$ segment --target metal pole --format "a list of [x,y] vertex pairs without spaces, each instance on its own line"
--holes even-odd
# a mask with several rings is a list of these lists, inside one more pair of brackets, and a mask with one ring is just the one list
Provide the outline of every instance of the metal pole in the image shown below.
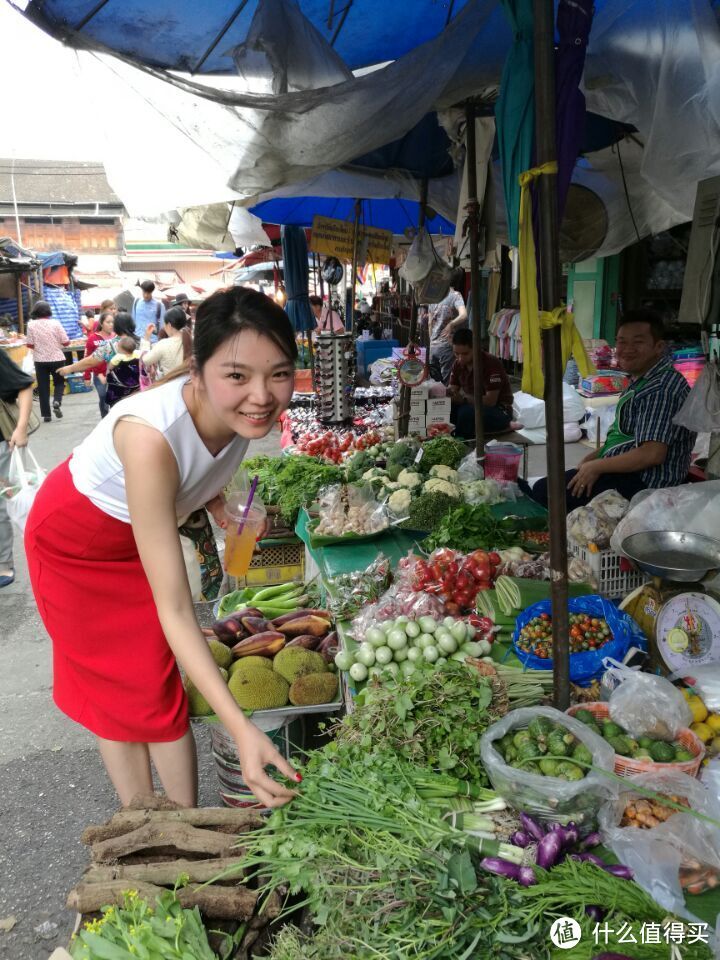
[[[351,272],[351,291],[349,308],[350,314],[350,324],[349,328],[352,333],[354,341],[355,335],[355,313],[354,308],[358,259],[359,231],[359,225],[362,203],[361,199],[356,199],[355,204],[353,242],[353,250]],[[346,320],[346,329],[348,329],[347,324],[347,317]]]
[[[554,685],[554,705],[563,711],[569,704],[569,645],[565,462],[563,416],[561,332],[559,326],[542,332],[543,347],[547,440],[548,482]],[[538,166],[556,159],[555,66],[554,61],[554,0],[534,0],[535,44],[536,157]],[[545,174],[538,178],[539,218],[539,304],[541,310],[551,310],[559,306],[561,294],[556,176]]]
[[[400,437],[407,436],[409,423],[411,395],[411,388],[401,384],[399,403],[399,409],[398,432]],[[428,178],[423,178],[421,182],[418,222],[418,230],[424,229],[426,218],[426,210],[428,190]],[[408,344],[415,344],[417,336],[417,322],[418,306],[415,300],[414,290],[411,286],[411,309]],[[429,341],[428,344],[425,364],[429,363]]]
[[466,151],[468,200],[467,201],[467,215],[471,268],[471,289],[470,294],[472,317],[473,341],[473,372],[475,419],[475,441],[477,462],[481,465],[484,458],[484,390],[483,363],[479,254],[479,231],[480,207],[477,192],[475,105],[473,101],[466,101]]
[[23,306],[22,285],[21,276],[18,272],[16,275],[16,296],[18,312],[18,331],[21,336],[25,334],[24,311]]

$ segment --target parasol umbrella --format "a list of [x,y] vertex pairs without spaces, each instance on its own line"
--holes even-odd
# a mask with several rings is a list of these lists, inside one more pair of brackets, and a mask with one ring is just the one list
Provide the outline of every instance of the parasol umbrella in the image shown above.
[[308,253],[305,232],[302,228],[295,226],[283,226],[281,233],[284,269],[285,288],[287,296],[286,311],[296,331],[304,333],[314,328],[315,320],[309,301],[309,286]]
[[532,0],[502,0],[502,5],[513,29],[514,40],[504,65],[499,96],[495,109],[497,132],[510,245],[518,247],[520,196],[519,175],[532,167],[535,120],[534,89],[534,21]]
[[557,15],[558,45],[556,49],[556,126],[558,173],[557,177],[558,221],[561,224],[568,191],[585,130],[586,120],[585,98],[579,87],[583,72],[594,7],[594,0],[559,0]]

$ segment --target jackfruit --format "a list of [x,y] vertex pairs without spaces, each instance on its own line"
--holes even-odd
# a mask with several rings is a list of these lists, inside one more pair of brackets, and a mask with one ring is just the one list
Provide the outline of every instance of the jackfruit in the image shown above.
[[256,667],[270,671],[273,669],[272,660],[263,656],[252,655],[234,661],[228,670],[230,678],[238,672],[243,672],[249,667]]
[[296,706],[305,706],[328,703],[334,700],[337,694],[338,686],[337,676],[328,672],[301,675],[293,682],[289,691],[289,698],[291,703]]
[[219,671],[225,682],[227,682],[229,678],[229,675],[228,670],[225,669],[221,667],[220,666]]
[[328,672],[324,659],[319,653],[307,650],[301,647],[286,647],[275,655],[273,662],[273,669],[291,685],[299,677],[306,674]]
[[288,702],[289,685],[285,679],[276,672],[257,666],[241,672],[236,672],[229,680],[229,689],[234,699],[242,709],[251,711],[267,709],[275,709],[285,706]]
[[188,699],[190,717],[201,717],[213,715],[214,711],[207,701],[190,679],[186,677],[184,685]]
[[211,653],[217,665],[225,669],[229,668],[233,661],[233,656],[231,651],[227,646],[216,639],[209,639],[208,644]]

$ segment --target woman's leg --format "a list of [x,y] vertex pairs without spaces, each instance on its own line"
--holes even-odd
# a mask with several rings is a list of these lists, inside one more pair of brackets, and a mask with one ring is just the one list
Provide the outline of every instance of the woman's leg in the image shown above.
[[35,369],[39,400],[41,414],[44,419],[50,419],[51,415],[50,400],[50,365],[42,362],[35,364]]
[[53,408],[57,417],[61,418],[62,414],[60,410],[64,393],[65,385],[65,379],[55,371],[65,364],[60,361],[53,365],[52,372],[53,383],[54,387],[53,392]]
[[175,741],[148,744],[150,755],[163,787],[168,798],[184,806],[191,807],[197,806],[198,782],[196,746],[192,730],[189,729],[183,737]]
[[109,411],[106,402],[107,385],[105,381],[100,379],[97,374],[92,377],[99,400],[99,409],[101,418],[105,417]]
[[101,755],[109,777],[124,807],[137,795],[149,796],[153,794],[153,787],[148,745],[143,743],[113,741],[98,737],[98,743]]

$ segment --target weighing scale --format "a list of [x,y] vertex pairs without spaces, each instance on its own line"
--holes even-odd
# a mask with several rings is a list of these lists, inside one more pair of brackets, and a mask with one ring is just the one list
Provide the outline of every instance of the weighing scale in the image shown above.
[[672,673],[691,675],[694,667],[720,661],[720,604],[703,582],[708,575],[720,569],[720,541],[698,534],[673,531],[652,531],[635,534],[625,539],[621,546],[622,552],[654,580],[626,597],[620,609],[631,610],[651,642],[651,664]]

